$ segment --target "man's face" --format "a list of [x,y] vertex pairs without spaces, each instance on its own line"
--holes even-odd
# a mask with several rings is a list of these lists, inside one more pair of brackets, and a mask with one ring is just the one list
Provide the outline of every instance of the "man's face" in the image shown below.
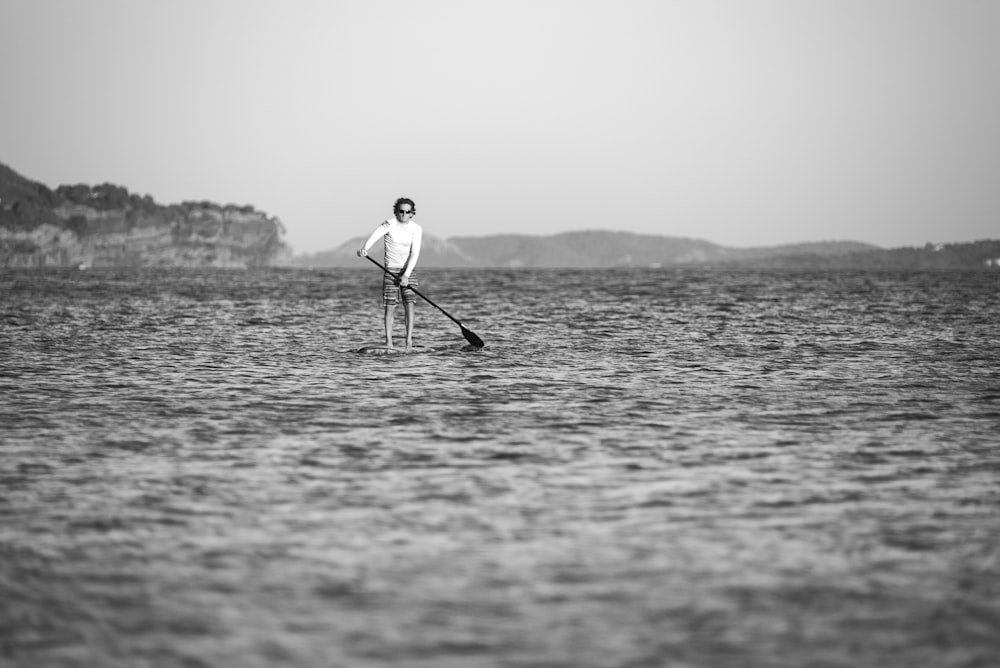
[[403,203],[396,209],[395,216],[399,222],[408,222],[413,215],[413,211],[411,205],[407,203]]

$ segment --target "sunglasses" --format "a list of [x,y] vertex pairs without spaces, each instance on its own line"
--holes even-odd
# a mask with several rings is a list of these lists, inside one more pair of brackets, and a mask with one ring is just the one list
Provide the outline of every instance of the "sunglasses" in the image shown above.
[[414,214],[414,211],[410,210],[401,210],[401,209],[396,211],[397,214],[410,215]]

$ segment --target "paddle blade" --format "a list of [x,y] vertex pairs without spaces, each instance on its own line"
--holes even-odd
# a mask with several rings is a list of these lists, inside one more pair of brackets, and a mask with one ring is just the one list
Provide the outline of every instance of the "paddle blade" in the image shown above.
[[460,325],[461,330],[466,340],[474,347],[479,348],[483,348],[485,345],[483,341],[474,333],[462,325]]

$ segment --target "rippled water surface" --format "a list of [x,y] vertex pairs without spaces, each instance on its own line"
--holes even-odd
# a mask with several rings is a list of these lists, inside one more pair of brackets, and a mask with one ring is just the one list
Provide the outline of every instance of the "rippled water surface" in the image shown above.
[[596,271],[426,271],[420,289],[488,343],[483,351],[467,352],[458,326],[424,302],[418,305],[417,354],[374,356],[354,352],[382,339],[378,270],[0,272],[0,664],[15,666],[288,666],[399,667],[996,666],[1000,638],[1000,273],[857,274],[646,270]]

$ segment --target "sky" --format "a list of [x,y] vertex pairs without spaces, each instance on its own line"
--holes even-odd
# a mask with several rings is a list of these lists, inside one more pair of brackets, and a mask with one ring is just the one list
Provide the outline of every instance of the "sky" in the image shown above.
[[164,204],[201,200],[252,206],[282,220],[289,243],[298,254],[326,250],[371,232],[401,195],[415,200],[424,233],[439,238],[604,229],[702,239],[735,248],[848,238],[889,248],[1000,237],[1000,2],[993,0],[329,0],[0,0],[0,162],[45,185],[114,183]]

